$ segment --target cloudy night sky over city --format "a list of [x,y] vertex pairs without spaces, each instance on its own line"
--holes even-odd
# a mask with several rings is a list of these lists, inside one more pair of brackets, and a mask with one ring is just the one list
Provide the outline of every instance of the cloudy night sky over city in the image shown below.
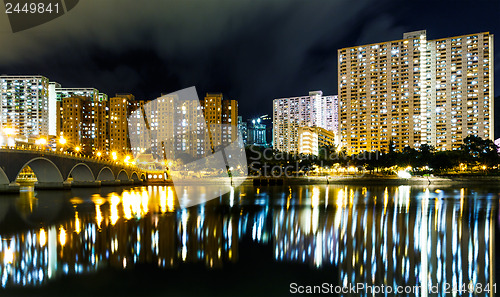
[[[155,99],[162,93],[167,93],[195,85],[200,96],[207,92],[223,92],[227,98],[239,100],[239,112],[244,118],[271,112],[271,100],[275,98],[306,95],[310,90],[321,90],[327,95],[337,94],[337,48],[401,39],[404,32],[426,29],[428,38],[433,39],[486,31],[496,34],[500,31],[500,1],[370,1],[361,0],[295,1],[285,0],[191,1],[83,0],[73,9],[55,20],[21,32],[12,33],[6,13],[0,16],[0,74],[40,74],[67,87],[93,87],[111,95],[118,93],[132,93],[139,99]],[[498,76],[500,63],[496,63],[495,68]],[[497,41],[496,58],[500,49]],[[498,79],[495,88],[500,90]]]

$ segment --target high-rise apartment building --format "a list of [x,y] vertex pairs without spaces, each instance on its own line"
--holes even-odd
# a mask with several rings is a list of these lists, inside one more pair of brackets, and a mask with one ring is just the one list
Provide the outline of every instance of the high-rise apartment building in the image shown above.
[[236,100],[230,100],[224,99],[222,93],[207,93],[204,99],[199,100],[205,119],[207,128],[209,132],[207,142],[210,146],[211,151],[222,145],[226,145],[235,140],[238,134],[238,104]]
[[338,105],[337,96],[323,96],[322,91],[309,92],[309,96],[282,98],[273,100],[273,145],[276,150],[292,153],[298,153],[299,149],[298,142],[299,138],[298,127],[319,127],[337,134],[338,124]]
[[[133,153],[151,153],[155,159],[167,159],[172,160],[181,157],[186,154],[192,157],[203,156],[210,152],[206,144],[205,133],[205,122],[199,100],[179,100],[178,94],[167,94],[160,97],[155,100],[143,104],[140,109],[133,113],[131,136],[137,139],[138,147],[132,147]],[[143,119],[145,115],[147,124]]]
[[221,116],[222,122],[221,139],[222,145],[227,145],[236,140],[238,136],[238,128],[237,124],[238,114],[238,102],[235,100],[222,99],[222,112]]
[[[84,124],[83,121],[84,114],[83,113],[83,103],[86,99],[86,97],[71,96],[73,97],[66,97],[61,99],[60,104],[59,103],[62,116],[61,115],[60,121],[60,136],[64,137],[66,141],[68,148],[77,147],[75,146],[83,147],[83,134],[82,132]],[[88,149],[88,145],[85,145],[85,153]]]
[[107,116],[108,106],[107,95],[100,93],[97,89],[91,88],[56,88],[57,103],[59,114],[57,121],[57,131],[59,136],[63,136],[66,139],[68,147],[81,147],[82,151],[87,154],[91,154],[99,152],[104,153],[109,152],[108,127],[108,114]]
[[342,145],[351,153],[379,150],[388,151],[390,146],[397,150],[401,150],[406,146],[417,147],[425,143],[435,146],[437,150],[457,149],[465,137],[472,135],[493,139],[493,36],[487,32],[427,41],[426,30],[404,33],[403,39],[341,49],[338,52],[339,127]]
[[35,138],[49,135],[49,79],[43,76],[35,75],[31,76],[20,76],[2,75],[0,78],[0,128],[13,128],[16,136],[24,139]]
[[166,159],[170,160],[179,159],[187,161],[206,156],[219,146],[228,144],[236,139],[238,130],[237,100],[224,100],[221,94],[212,94],[201,100],[194,98],[181,98],[176,94],[167,94],[143,105],[140,110],[132,113],[131,126],[131,135],[136,145],[132,149],[133,153],[151,154],[154,159]]
[[128,135],[128,116],[131,115],[132,111],[140,107],[141,103],[135,100],[135,97],[131,94],[116,94],[115,97],[109,98],[109,133],[110,151],[124,156],[130,152],[130,145]]
[[427,110],[428,123],[427,128],[427,142],[434,146],[439,150],[459,149],[463,139],[470,135],[493,140],[494,136],[494,80],[494,66],[493,35],[487,32],[465,35],[441,39],[431,40],[428,43],[431,67],[430,93],[428,97]]
[[55,136],[59,134],[58,131],[58,120],[60,116],[60,113],[56,89],[61,88],[60,84],[56,82],[49,82],[49,100],[48,104],[49,124],[49,135],[51,135]]

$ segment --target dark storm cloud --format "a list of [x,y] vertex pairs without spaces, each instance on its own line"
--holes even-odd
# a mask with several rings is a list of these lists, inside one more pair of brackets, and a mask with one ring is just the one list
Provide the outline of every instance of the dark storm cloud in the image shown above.
[[[336,49],[323,59],[316,60],[308,54],[315,45],[342,39],[348,32],[342,28],[348,25],[368,6],[368,1],[326,1],[314,3],[294,1],[130,1],[97,1],[85,0],[68,14],[45,25],[15,34],[3,33],[0,65],[11,72],[41,73],[66,85],[76,83],[96,86],[105,91],[128,91],[148,96],[193,85],[197,86],[199,91],[223,91],[236,99],[240,99],[242,109],[251,107],[256,102],[263,102],[274,97],[298,95],[312,88],[327,88],[334,93],[336,81],[334,68],[336,64]],[[323,73],[325,78],[316,81],[317,76]],[[322,63],[332,64],[326,67]]]
[[[240,102],[240,112],[245,116],[271,111],[271,102],[273,98],[306,94],[310,90],[322,89],[325,94],[337,94],[337,49],[342,47],[400,38],[405,31],[427,29],[432,38],[473,32],[496,22],[492,19],[479,26],[470,25],[470,30],[455,33],[458,21],[438,18],[446,17],[429,8],[428,2],[352,0],[296,1],[285,0],[189,1],[83,0],[67,14],[47,24],[15,34],[10,33],[4,20],[0,20],[0,72],[11,74],[43,74],[67,87],[93,86],[111,95],[116,92],[131,92],[141,99],[151,99],[163,93],[195,85],[200,95],[208,91],[221,91]],[[461,13],[468,13],[466,8],[453,7]]]

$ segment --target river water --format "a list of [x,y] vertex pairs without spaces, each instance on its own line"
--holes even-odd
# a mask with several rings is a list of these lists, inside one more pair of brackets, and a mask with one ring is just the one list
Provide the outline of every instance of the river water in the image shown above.
[[498,208],[500,188],[391,186],[297,185],[260,187],[241,186],[214,200],[188,208],[179,208],[173,188],[165,186],[150,186],[127,188],[76,189],[69,191],[33,191],[28,189],[17,195],[0,195],[0,296],[302,296],[309,292],[332,296],[495,296],[499,218]]

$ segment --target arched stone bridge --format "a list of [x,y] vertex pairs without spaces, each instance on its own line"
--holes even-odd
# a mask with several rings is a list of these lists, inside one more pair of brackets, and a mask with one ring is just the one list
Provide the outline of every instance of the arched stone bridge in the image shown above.
[[130,166],[100,159],[56,153],[48,151],[9,149],[0,149],[0,191],[14,191],[20,187],[15,182],[24,167],[28,166],[32,169],[36,176],[38,181],[35,186],[38,188],[62,188],[74,186],[96,186],[105,185],[140,184],[148,179],[148,173],[135,166]]

